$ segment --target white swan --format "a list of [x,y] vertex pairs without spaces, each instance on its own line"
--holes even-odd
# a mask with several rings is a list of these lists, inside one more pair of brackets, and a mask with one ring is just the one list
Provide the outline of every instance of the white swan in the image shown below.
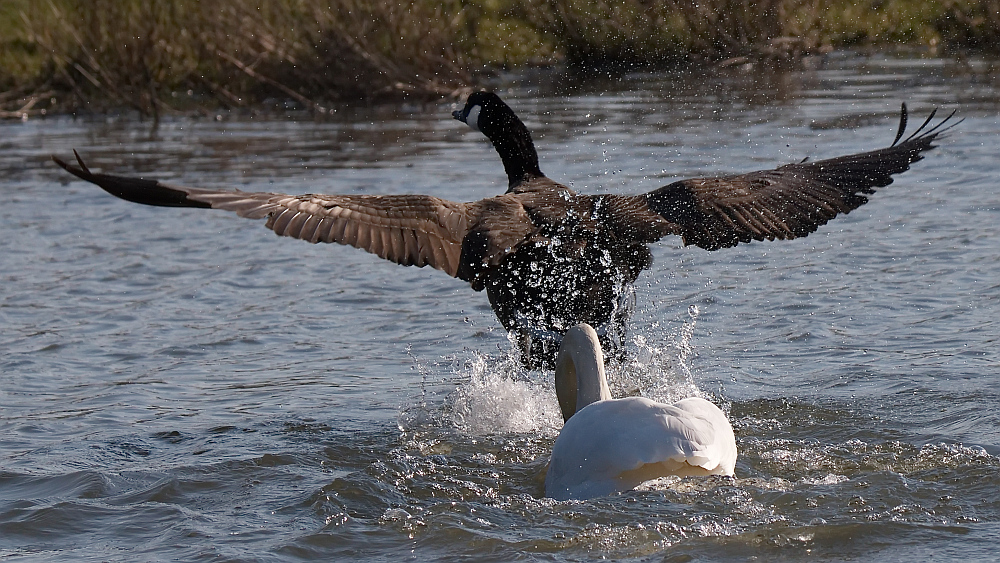
[[545,495],[559,500],[591,498],[629,490],[646,481],[666,476],[733,475],[737,452],[732,426],[719,408],[705,399],[693,397],[668,405],[640,397],[612,399],[607,385],[602,351],[595,330],[587,324],[580,324],[567,331],[556,358],[556,388],[559,401],[566,422],[554,445],[545,482]]

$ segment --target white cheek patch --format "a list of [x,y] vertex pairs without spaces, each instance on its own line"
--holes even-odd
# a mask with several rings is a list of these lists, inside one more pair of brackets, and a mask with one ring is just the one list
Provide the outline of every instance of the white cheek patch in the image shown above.
[[480,131],[478,120],[481,108],[481,105],[475,105],[471,107],[466,117],[466,122],[469,127],[476,131]]

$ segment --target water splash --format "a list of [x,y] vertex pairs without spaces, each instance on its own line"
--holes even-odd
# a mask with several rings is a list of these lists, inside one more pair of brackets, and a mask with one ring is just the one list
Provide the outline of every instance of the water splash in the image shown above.
[[[473,435],[516,433],[540,433],[544,436],[555,436],[563,424],[556,399],[551,372],[525,372],[517,355],[518,347],[512,342],[509,351],[493,356],[476,353],[466,363],[460,375],[468,378],[447,400],[451,423],[461,432]],[[609,385],[615,397],[639,395],[669,403],[692,396],[704,396],[696,385],[689,362],[695,353],[692,343],[696,321],[700,312],[696,305],[688,308],[688,320],[663,344],[657,345],[644,335],[633,336],[632,348],[624,361],[611,360],[608,366]]]
[[498,358],[476,353],[467,363],[465,368],[468,381],[459,387],[448,399],[451,423],[463,433],[477,435],[504,433],[532,433],[539,432],[545,435],[556,435],[563,424],[550,374],[543,373],[537,378],[531,378],[531,372],[525,373],[514,354],[503,354]]
[[[427,389],[433,369],[414,357],[415,369],[421,376],[421,391],[415,402],[401,411],[399,425],[401,431],[436,428],[445,432],[454,431],[466,436],[485,436],[511,434],[529,434],[537,438],[550,438],[557,435],[562,426],[562,420],[555,394],[552,371],[526,371],[519,357],[520,347],[512,340],[507,348],[491,355],[469,350],[466,360],[455,363],[447,378],[462,381],[439,402],[429,398]],[[695,383],[689,363],[695,354],[692,342],[699,311],[695,305],[688,309],[688,320],[661,344],[653,343],[657,336],[637,335],[633,337],[629,352],[625,360],[611,359],[608,366],[608,377],[613,396],[619,397],[640,395],[664,402],[673,402],[687,397],[703,395]]]
[[620,366],[609,366],[609,383],[615,396],[641,395],[660,402],[672,403],[684,398],[704,395],[696,385],[690,363],[695,354],[692,342],[696,323],[700,312],[697,306],[693,305],[688,308],[688,318],[673,335],[666,338],[664,344],[657,344],[643,334],[635,335],[632,339],[632,345],[628,359]]

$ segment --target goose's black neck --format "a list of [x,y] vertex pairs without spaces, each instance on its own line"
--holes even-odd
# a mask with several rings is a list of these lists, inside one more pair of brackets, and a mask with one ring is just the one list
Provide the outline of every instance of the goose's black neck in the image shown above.
[[464,109],[453,113],[454,117],[466,123],[472,128],[481,132],[489,138],[502,160],[509,182],[508,192],[513,191],[521,184],[534,178],[545,177],[539,168],[538,157],[530,133],[527,128],[508,105],[501,100],[494,92],[476,92],[471,94]]
[[[538,157],[530,133],[521,120],[504,104],[505,111],[498,111],[496,120],[491,122],[488,127],[484,127],[482,131],[491,141],[502,160],[509,182],[508,192],[524,182],[545,175],[540,171]],[[480,120],[481,125],[487,125]]]

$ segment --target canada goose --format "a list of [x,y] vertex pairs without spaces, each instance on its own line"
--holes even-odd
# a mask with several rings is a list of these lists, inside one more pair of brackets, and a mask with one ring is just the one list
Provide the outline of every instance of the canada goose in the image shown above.
[[529,366],[551,366],[561,333],[581,321],[598,327],[609,352],[619,348],[634,297],[632,285],[641,271],[652,264],[648,245],[666,235],[681,235],[684,244],[714,250],[754,240],[804,237],[840,213],[846,213],[869,201],[864,195],[892,182],[892,175],[907,170],[945,129],[941,127],[951,116],[926,130],[935,112],[911,135],[900,143],[908,119],[904,103],[897,136],[888,148],[825,160],[791,164],[770,170],[721,177],[680,180],[643,195],[581,195],[543,175],[529,131],[506,103],[493,93],[476,92],[454,116],[489,137],[503,161],[510,185],[504,194],[469,203],[458,203],[427,195],[292,195],[183,187],[157,181],[91,172],[77,153],[77,167],[52,156],[54,161],[71,173],[123,199],[147,205],[225,209],[251,219],[267,218],[266,226],[281,236],[351,245],[403,265],[430,266],[470,283],[477,292],[485,289],[492,307],[505,329],[515,334]]
[[601,345],[593,328],[584,323],[569,329],[563,337],[557,356],[555,381],[558,399],[566,422],[553,447],[545,481],[545,495],[559,500],[575,499],[580,500],[629,490],[646,481],[668,476],[733,475],[737,454],[734,432],[726,416],[715,404],[698,397],[687,398],[668,406],[639,396],[612,400],[607,384]]

